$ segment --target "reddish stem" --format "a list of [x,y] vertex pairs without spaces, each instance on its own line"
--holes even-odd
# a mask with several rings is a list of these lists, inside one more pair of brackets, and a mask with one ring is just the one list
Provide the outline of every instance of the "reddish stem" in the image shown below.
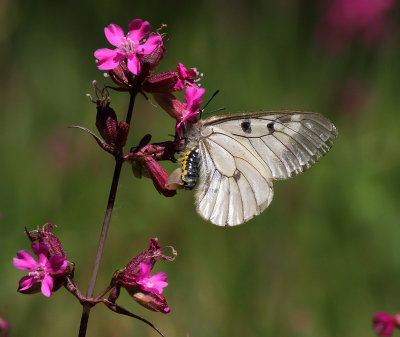
[[[91,300],[94,290],[98,272],[108,230],[114,205],[117,190],[123,161],[122,153],[115,155],[116,162],[106,210],[101,233],[99,240],[97,252],[89,285],[86,297]],[[88,321],[90,312],[92,305],[89,303],[84,303],[81,319],[78,337],[85,337],[86,335]],[[131,120],[136,95],[136,91],[132,91],[130,94],[130,100],[127,115],[125,120],[129,125]]]

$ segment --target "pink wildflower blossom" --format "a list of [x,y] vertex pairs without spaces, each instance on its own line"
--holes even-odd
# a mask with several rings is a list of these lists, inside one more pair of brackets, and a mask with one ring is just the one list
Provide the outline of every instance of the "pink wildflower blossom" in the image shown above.
[[[174,90],[179,91],[183,90],[186,87],[190,87],[192,86],[198,88],[198,85],[195,83],[201,80],[201,76],[195,67],[188,70],[182,63],[179,63],[177,67],[178,74],[179,76],[177,82],[174,87]],[[200,77],[198,78],[196,80],[196,77]]]
[[182,117],[181,117],[176,126],[176,131],[179,137],[182,127],[181,125],[186,126],[188,122],[196,122],[200,108],[200,105],[204,99],[200,97],[205,93],[205,89],[203,88],[188,87],[185,92],[186,107],[186,111],[183,111]]
[[63,256],[53,256],[47,257],[49,250],[45,243],[39,242],[34,242],[31,247],[33,252],[38,256],[38,263],[28,251],[24,250],[17,252],[17,258],[13,258],[13,263],[15,267],[21,270],[29,270],[29,275],[20,278],[18,292],[29,293],[29,289],[35,292],[35,288],[41,283],[41,291],[45,297],[51,297],[54,283],[54,275],[61,274],[67,270],[68,266],[68,262]]
[[391,336],[395,327],[399,328],[400,326],[400,314],[397,314],[393,316],[388,314],[384,312],[377,312],[373,317],[373,328],[375,332],[378,336]]
[[183,103],[179,100],[171,93],[154,93],[153,96],[157,102],[171,117],[175,118],[177,122],[176,127],[176,139],[179,140],[181,133],[183,127],[187,125],[188,122],[194,123],[198,118],[199,111],[200,109],[200,105],[203,101],[202,95],[204,94],[205,90],[204,88],[188,87],[185,92],[185,97],[186,103]]
[[150,277],[150,272],[152,268],[151,263],[142,262],[140,265],[140,273],[137,278],[137,284],[141,285],[144,290],[160,294],[163,292],[163,288],[169,284],[166,282],[168,276],[162,272],[157,273]]
[[141,67],[138,55],[149,55],[159,46],[162,41],[160,34],[152,34],[143,42],[144,38],[149,35],[151,31],[151,27],[149,22],[139,19],[135,19],[128,25],[129,31],[126,37],[121,27],[115,24],[111,24],[104,29],[107,40],[117,48],[113,50],[106,48],[99,49],[95,51],[94,55],[98,60],[97,66],[101,70],[111,70],[117,67],[123,60],[127,60],[127,64],[129,71],[136,75],[140,74]]

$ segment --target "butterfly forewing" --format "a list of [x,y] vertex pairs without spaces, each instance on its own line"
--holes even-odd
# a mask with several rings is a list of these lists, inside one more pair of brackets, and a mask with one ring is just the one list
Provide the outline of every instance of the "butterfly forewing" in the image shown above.
[[232,114],[221,116],[214,116],[205,121],[204,125],[212,127],[214,126],[224,130],[241,139],[244,144],[249,144],[258,154],[271,170],[273,179],[285,179],[294,176],[315,164],[319,158],[328,152],[337,136],[337,129],[329,120],[320,114],[307,112],[288,112],[261,112]]

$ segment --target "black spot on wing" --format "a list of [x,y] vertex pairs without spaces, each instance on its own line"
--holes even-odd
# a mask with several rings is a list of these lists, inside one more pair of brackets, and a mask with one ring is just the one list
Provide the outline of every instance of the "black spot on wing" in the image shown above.
[[242,121],[241,126],[241,127],[243,131],[244,132],[248,134],[250,134],[252,132],[251,125],[251,121],[248,119],[246,119]]
[[237,182],[241,177],[241,172],[237,170],[236,170],[234,174],[233,175],[234,180]]
[[271,122],[267,124],[267,126],[269,133],[270,134],[274,133],[275,129],[274,126],[274,122]]

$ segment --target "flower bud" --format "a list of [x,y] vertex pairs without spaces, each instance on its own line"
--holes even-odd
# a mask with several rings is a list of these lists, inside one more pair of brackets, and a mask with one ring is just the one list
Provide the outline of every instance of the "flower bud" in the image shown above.
[[169,70],[169,71],[153,75],[146,80],[143,84],[142,89],[150,93],[166,93],[175,91],[174,87],[175,87],[179,79],[178,72],[174,70]]
[[166,300],[163,296],[156,293],[150,292],[140,292],[132,293],[128,291],[132,296],[134,300],[146,308],[153,311],[165,313],[169,313],[170,309],[167,304]]
[[117,117],[115,111],[110,107],[110,103],[108,99],[100,100],[100,98],[97,102],[96,126],[100,134],[107,144],[114,146],[115,145],[118,133],[118,126]]
[[39,228],[30,232],[29,233],[26,229],[26,233],[31,242],[40,242],[44,243],[47,247],[49,256],[60,256],[66,259],[66,255],[63,247],[60,241],[51,231],[54,226],[50,223],[46,223],[43,228]]
[[126,121],[121,121],[118,126],[118,130],[117,137],[115,144],[116,147],[120,149],[124,147],[126,143],[127,138],[129,133],[130,126],[129,125]]
[[163,109],[172,117],[174,118],[178,121],[182,120],[185,115],[187,110],[185,105],[172,94],[168,93],[154,93],[153,96],[156,101],[160,106]]
[[129,91],[132,86],[135,85],[135,77],[129,70],[125,62],[120,62],[120,64],[115,68],[111,70],[109,70],[108,74],[113,81],[117,86],[117,90],[122,91]]
[[175,195],[176,191],[166,189],[165,184],[168,178],[168,174],[160,164],[152,157],[148,156],[149,157],[143,157],[141,162],[144,168],[143,175],[151,179],[157,191],[166,197],[171,197]]

